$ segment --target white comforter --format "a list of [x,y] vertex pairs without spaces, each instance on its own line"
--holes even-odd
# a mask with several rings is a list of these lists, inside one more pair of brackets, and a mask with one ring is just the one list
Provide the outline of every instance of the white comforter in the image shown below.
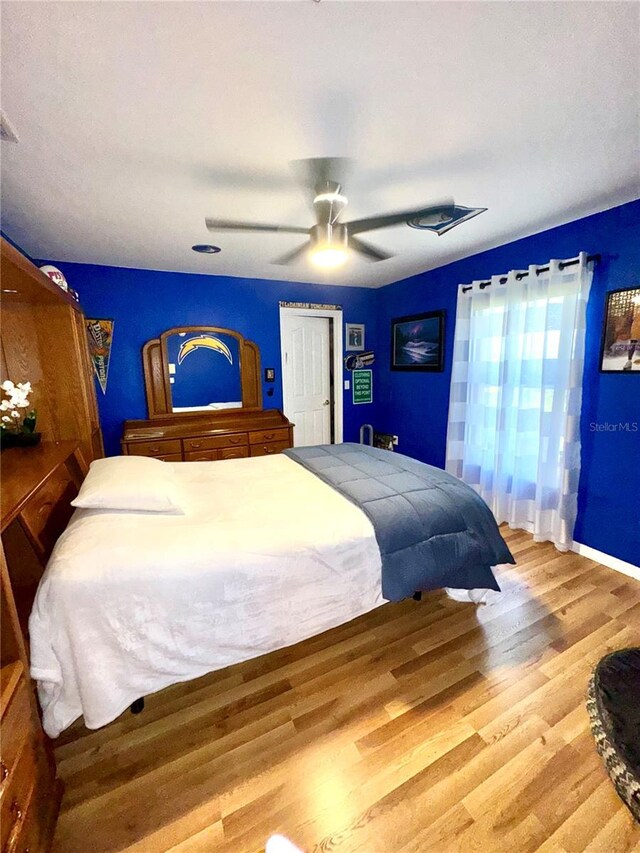
[[54,738],[82,714],[89,729],[108,724],[135,700],[165,687],[294,643],[345,622],[384,603],[381,593],[381,560],[372,525],[362,511],[293,460],[280,456],[213,462],[180,463],[174,466],[187,496],[187,515],[181,516],[89,510],[77,510],[55,548],[39,588],[30,620],[31,671],[38,684],[45,731]]

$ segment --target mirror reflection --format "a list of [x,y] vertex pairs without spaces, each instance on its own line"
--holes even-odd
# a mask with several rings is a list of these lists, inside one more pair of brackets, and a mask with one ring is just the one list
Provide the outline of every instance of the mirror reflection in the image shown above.
[[187,412],[238,408],[242,407],[242,391],[240,365],[240,349],[238,339],[231,335],[217,332],[180,332],[167,336],[165,340],[173,412]]

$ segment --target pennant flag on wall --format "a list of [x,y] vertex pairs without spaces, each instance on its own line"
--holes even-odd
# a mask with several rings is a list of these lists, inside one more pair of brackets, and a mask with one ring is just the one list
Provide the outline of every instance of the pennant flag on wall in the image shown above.
[[89,343],[89,349],[96,377],[104,394],[106,394],[107,381],[113,335],[114,321],[110,319],[85,319]]

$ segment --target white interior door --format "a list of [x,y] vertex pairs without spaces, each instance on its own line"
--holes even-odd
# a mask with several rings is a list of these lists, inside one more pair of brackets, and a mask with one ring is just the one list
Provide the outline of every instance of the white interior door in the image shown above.
[[331,443],[331,426],[330,319],[325,317],[297,316],[282,315],[281,319],[284,413],[294,425],[294,446],[307,446]]

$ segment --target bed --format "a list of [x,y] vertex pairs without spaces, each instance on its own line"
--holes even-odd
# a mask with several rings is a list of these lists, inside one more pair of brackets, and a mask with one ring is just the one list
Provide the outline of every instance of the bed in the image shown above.
[[[185,514],[78,509],[56,545],[38,589],[30,620],[31,672],[37,682],[46,733],[55,738],[81,715],[89,729],[106,725],[141,696],[295,643],[344,623],[404,594],[388,594],[384,577],[425,561],[426,546],[435,569],[416,585],[414,576],[403,579],[409,593],[439,586],[498,587],[488,565],[470,567],[473,561],[514,562],[488,509],[473,491],[448,474],[394,454],[350,444],[333,448],[307,448],[284,455],[211,462],[164,463],[148,459],[172,474],[180,492]],[[444,494],[451,505],[447,513],[421,508],[416,476],[434,476],[444,485],[429,487]],[[380,485],[384,485],[395,510],[380,521]],[[448,535],[451,543],[448,568],[442,564],[442,543]],[[449,534],[441,532],[446,514],[455,529]],[[412,500],[417,506],[399,510],[401,500]],[[421,528],[421,543],[411,540]],[[479,514],[480,526],[468,515]]]

